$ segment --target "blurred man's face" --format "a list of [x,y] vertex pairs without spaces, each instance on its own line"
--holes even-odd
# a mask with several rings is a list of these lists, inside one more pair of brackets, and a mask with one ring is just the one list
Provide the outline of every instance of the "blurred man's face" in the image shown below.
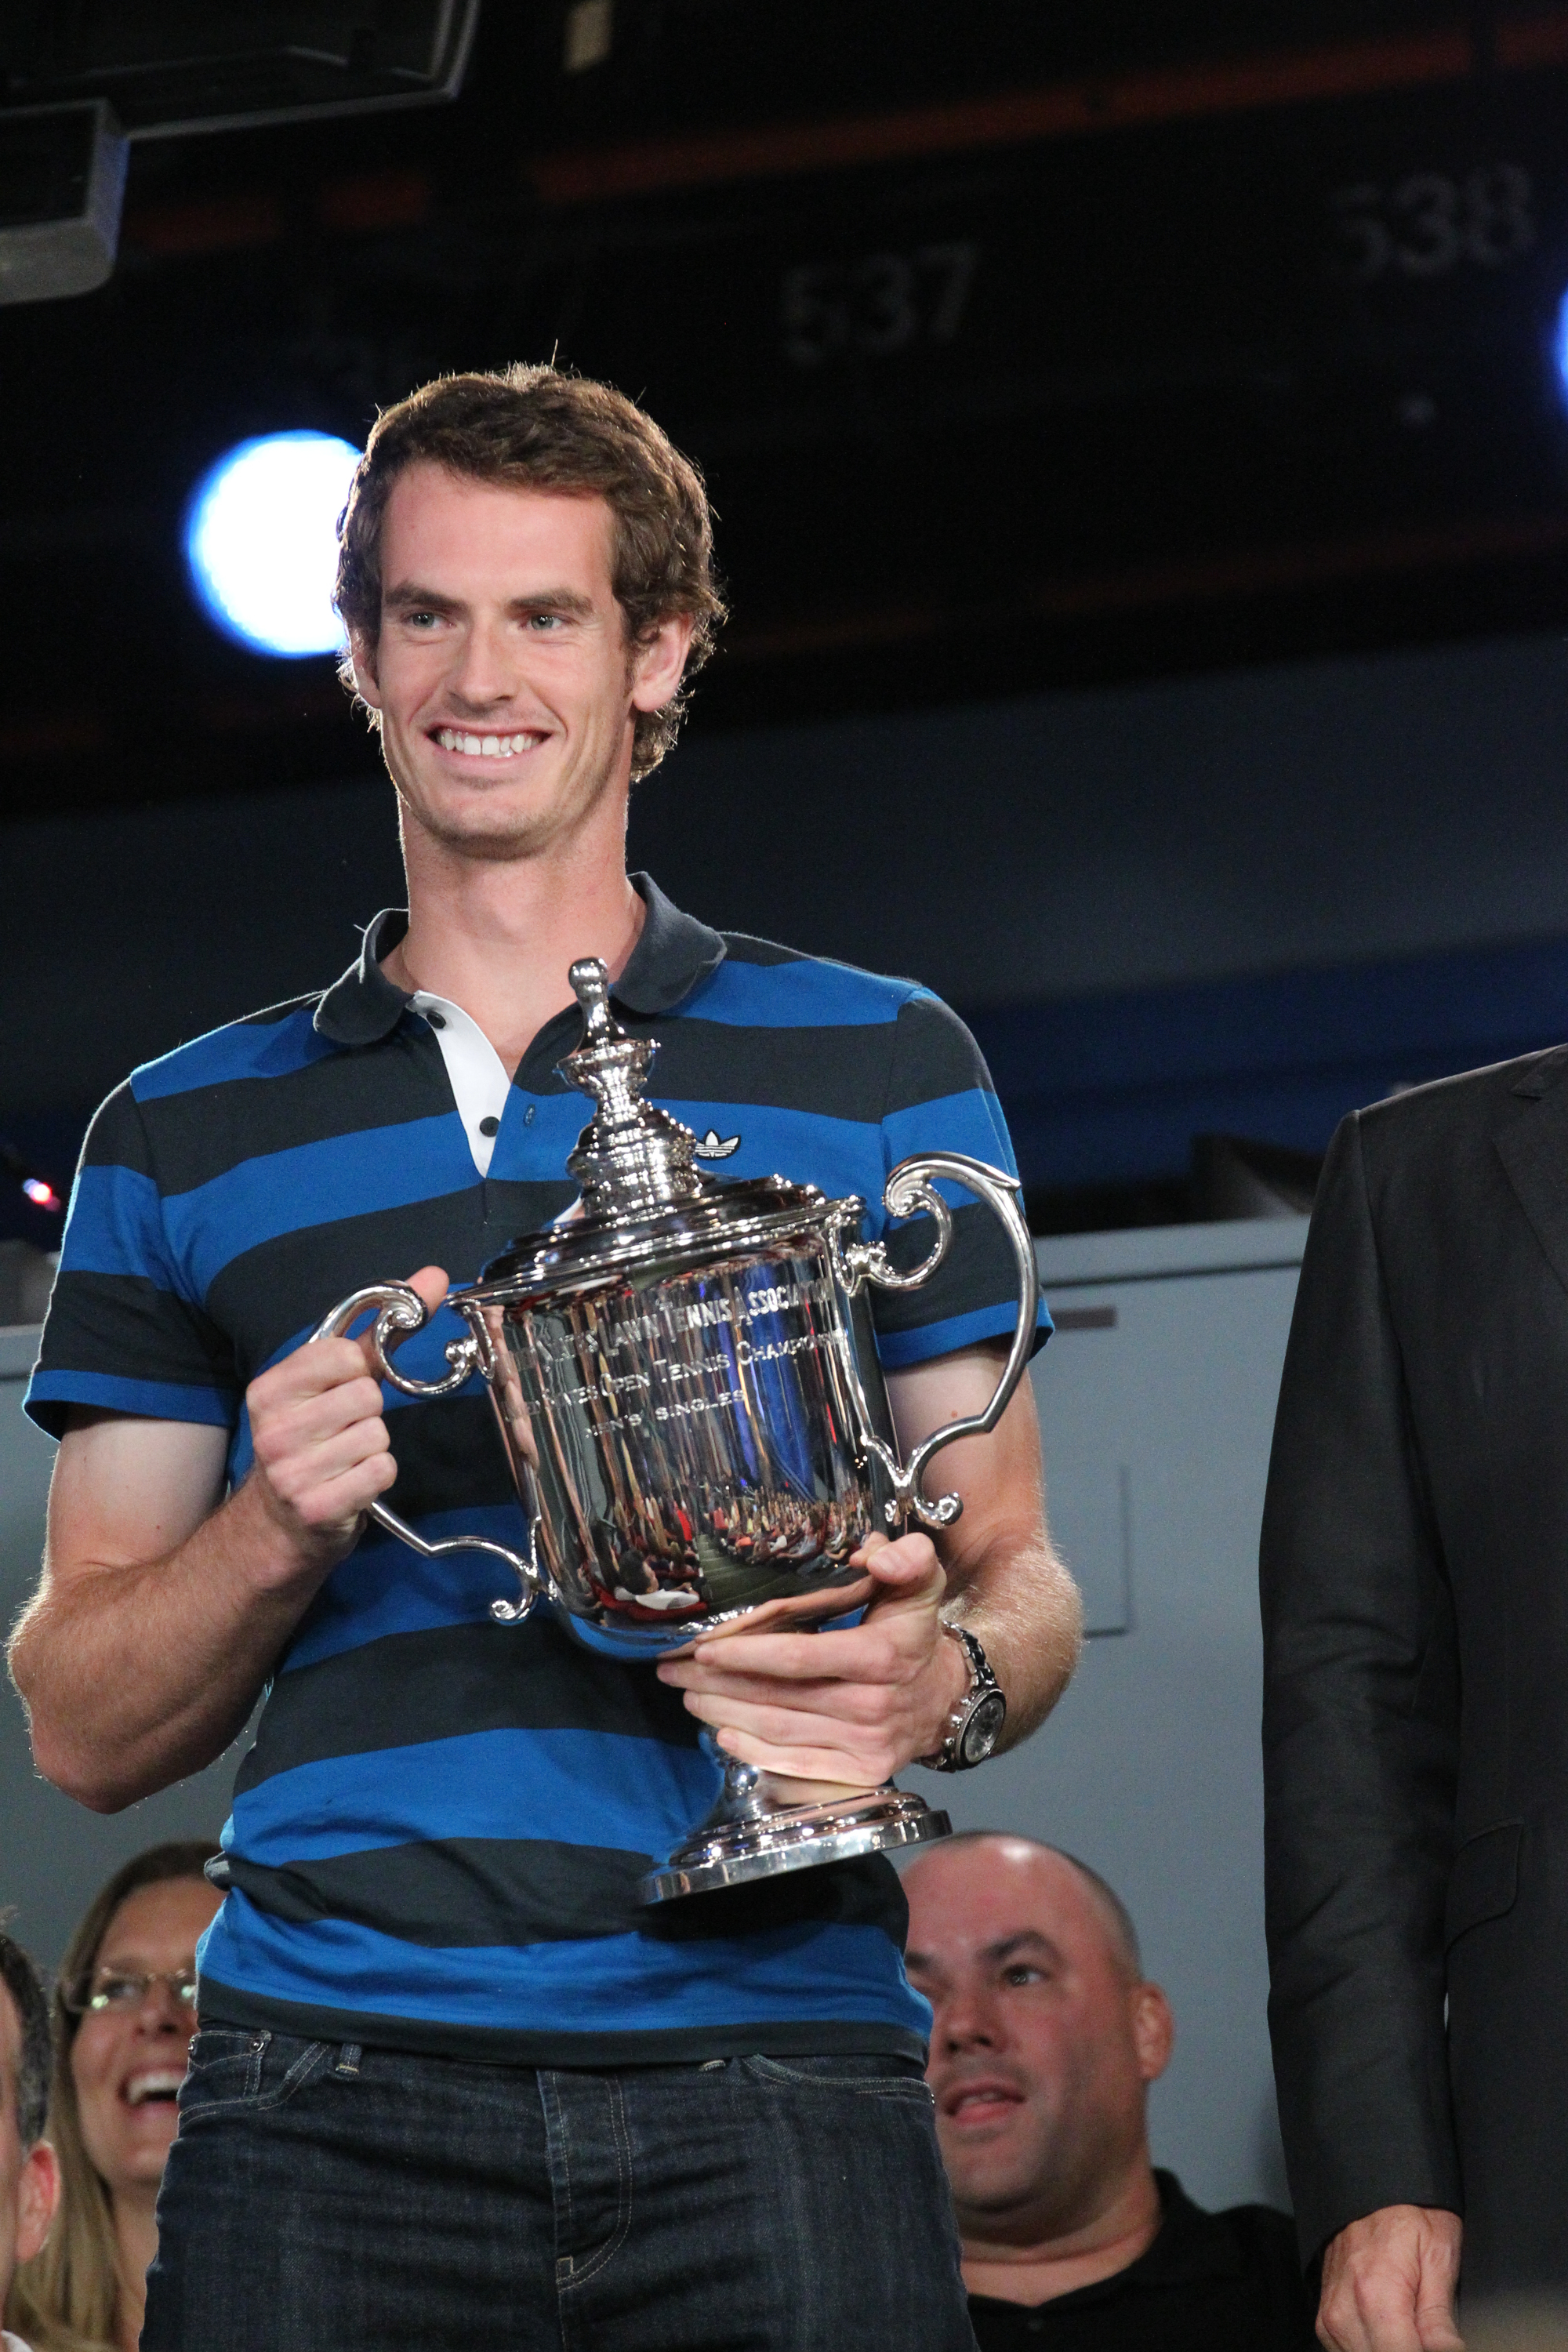
[[16,2266],[35,2255],[43,2244],[58,2195],[59,2180],[54,2152],[46,2141],[25,2150],[18,2127],[17,2081],[21,2054],[21,2025],[9,1993],[0,1988],[0,2303],[8,2290]]
[[1170,2011],[1159,1988],[1133,1979],[1100,1900],[1071,1864],[1017,1840],[999,1839],[933,1851],[905,1876],[911,1913],[907,1970],[935,2012],[928,2080],[936,2100],[939,2136],[965,2237],[1007,2236],[1010,2221],[1035,2242],[1068,2237],[1092,2223],[1124,2185],[1131,2167],[1146,2163],[1145,2088],[1167,2063],[1172,2039]]

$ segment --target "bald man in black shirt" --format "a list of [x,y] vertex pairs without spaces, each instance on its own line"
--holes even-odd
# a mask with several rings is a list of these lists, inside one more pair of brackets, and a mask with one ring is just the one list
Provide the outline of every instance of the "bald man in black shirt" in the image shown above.
[[935,2011],[928,2077],[937,2102],[938,2130],[957,2206],[972,2319],[981,2352],[1311,2352],[1316,2341],[1289,2218],[1260,2205],[1210,2215],[1191,2203],[1173,2175],[1152,2169],[1146,2130],[1147,2088],[1169,2062],[1174,2026],[1164,1993],[1143,1977],[1133,1925],[1113,1891],[1082,1864],[1052,1848],[1011,1836],[975,1834],[943,1842],[905,1874],[911,1915],[907,1969]]

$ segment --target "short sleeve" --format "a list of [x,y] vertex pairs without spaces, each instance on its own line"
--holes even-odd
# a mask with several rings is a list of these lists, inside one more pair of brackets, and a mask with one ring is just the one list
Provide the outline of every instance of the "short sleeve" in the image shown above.
[[[1016,1177],[1016,1164],[1004,1117],[982,1054],[966,1027],[944,1003],[923,990],[907,999],[898,1015],[881,1125],[885,1174],[910,1156],[934,1150],[961,1153]],[[1017,1321],[1018,1276],[1011,1243],[991,1208],[944,1179],[939,1188],[953,1212],[953,1235],[947,1255],[929,1282],[911,1292],[872,1291],[872,1309],[880,1358],[889,1370],[916,1364],[994,1339],[1010,1339]],[[904,1269],[918,1264],[931,1248],[931,1220],[919,1217],[888,1227],[885,1237],[893,1262]],[[1037,1313],[1036,1348],[1043,1344],[1052,1327],[1043,1298]]]
[[89,1129],[72,1192],[58,1276],[43,1332],[40,1355],[24,1403],[31,1418],[53,1436],[62,1435],[70,1405],[96,1406],[141,1416],[236,1427],[242,1400],[231,1346],[205,1311],[171,1243],[144,1115],[128,1081],[104,1102]]

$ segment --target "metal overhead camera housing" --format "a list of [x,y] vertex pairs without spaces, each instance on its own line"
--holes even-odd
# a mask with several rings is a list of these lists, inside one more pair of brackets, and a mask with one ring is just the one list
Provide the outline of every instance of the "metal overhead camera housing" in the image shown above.
[[480,0],[247,0],[218,11],[200,0],[89,0],[71,9],[9,10],[0,66],[12,105],[0,109],[0,304],[55,299],[93,290],[113,271],[129,142],[427,105],[458,95],[478,23]]
[[106,101],[100,100],[0,112],[0,304],[37,301],[89,292],[106,282],[113,269],[129,147]]
[[74,7],[27,9],[32,24],[11,30],[4,58],[9,96],[26,105],[107,98],[128,138],[163,137],[425,104],[458,96],[477,26],[479,0],[233,0],[218,10],[206,0],[80,0]]

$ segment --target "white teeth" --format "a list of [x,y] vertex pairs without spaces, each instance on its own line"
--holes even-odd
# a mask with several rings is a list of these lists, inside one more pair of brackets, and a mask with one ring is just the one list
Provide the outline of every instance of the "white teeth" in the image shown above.
[[133,2076],[126,2084],[124,2095],[131,2105],[138,2105],[152,2097],[173,2096],[178,2093],[184,2078],[183,2071],[163,2070]]
[[508,736],[487,735],[482,737],[450,729],[437,730],[436,739],[440,748],[468,756],[508,757],[519,754],[542,739],[531,732],[521,732]]

